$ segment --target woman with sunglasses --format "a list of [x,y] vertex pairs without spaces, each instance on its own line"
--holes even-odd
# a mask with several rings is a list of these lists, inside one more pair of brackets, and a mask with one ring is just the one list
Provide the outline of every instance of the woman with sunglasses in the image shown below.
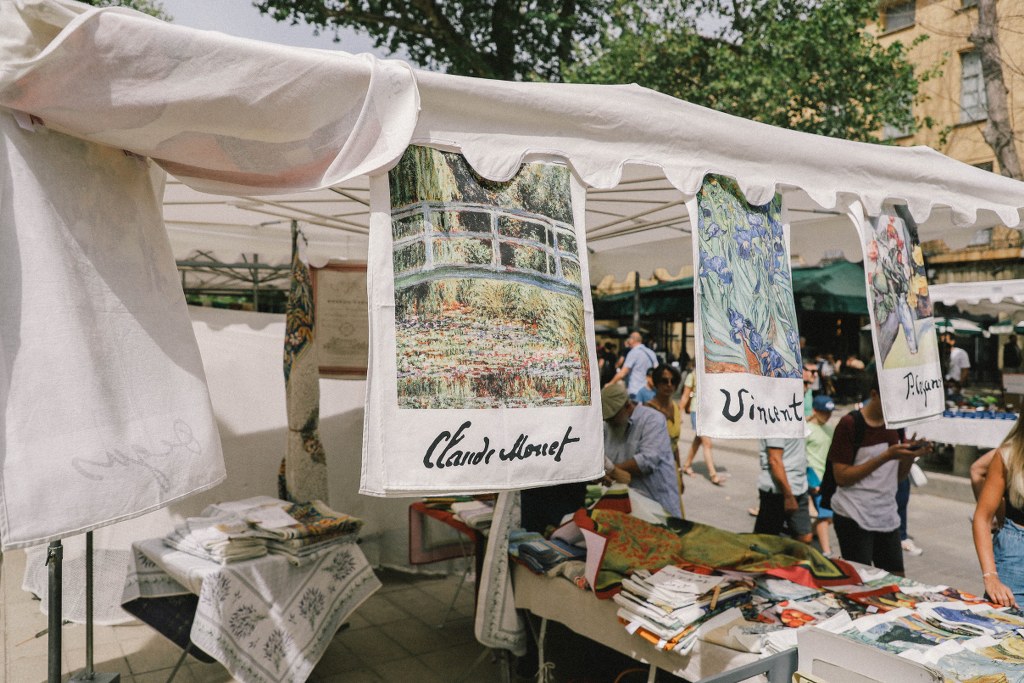
[[683,491],[682,477],[679,468],[679,459],[678,444],[681,431],[681,419],[679,406],[673,397],[681,381],[681,372],[675,367],[668,364],[659,364],[652,372],[655,394],[645,405],[661,412],[665,417],[673,455],[676,466],[680,495]]

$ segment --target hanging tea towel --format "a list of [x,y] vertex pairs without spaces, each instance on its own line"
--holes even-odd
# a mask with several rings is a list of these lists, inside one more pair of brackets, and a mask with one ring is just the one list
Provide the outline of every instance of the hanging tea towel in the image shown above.
[[368,276],[371,338],[360,492],[380,496],[507,490],[594,479],[603,475],[603,437],[586,248],[582,229],[583,191],[563,164],[528,163],[507,183],[482,180],[460,155],[414,145],[387,176],[371,178],[371,216]]

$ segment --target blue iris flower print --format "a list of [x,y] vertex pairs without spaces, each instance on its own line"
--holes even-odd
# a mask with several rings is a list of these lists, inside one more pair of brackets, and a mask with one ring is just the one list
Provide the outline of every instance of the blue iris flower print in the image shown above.
[[707,277],[709,273],[716,273],[723,284],[731,284],[733,280],[733,276],[725,258],[721,256],[714,256],[708,257],[701,252],[702,256],[699,277]]
[[754,232],[747,230],[737,229],[733,236],[737,246],[737,255],[744,260],[749,260],[754,250]]

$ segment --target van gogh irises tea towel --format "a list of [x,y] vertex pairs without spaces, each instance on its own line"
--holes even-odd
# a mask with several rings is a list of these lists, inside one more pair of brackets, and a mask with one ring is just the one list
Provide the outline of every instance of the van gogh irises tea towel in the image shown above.
[[805,431],[801,356],[790,269],[788,226],[784,219],[780,194],[763,207],[749,204],[733,180],[709,174],[696,197],[687,204],[695,231],[693,240],[697,391],[697,433],[724,438],[802,437]]
[[360,492],[373,495],[407,495],[504,490],[599,478],[603,473],[601,412],[593,340],[593,317],[582,229],[583,191],[563,164],[528,163],[508,182],[491,182],[478,176],[461,155],[413,146],[386,177],[371,178],[371,227],[368,271],[371,329],[370,364]]

